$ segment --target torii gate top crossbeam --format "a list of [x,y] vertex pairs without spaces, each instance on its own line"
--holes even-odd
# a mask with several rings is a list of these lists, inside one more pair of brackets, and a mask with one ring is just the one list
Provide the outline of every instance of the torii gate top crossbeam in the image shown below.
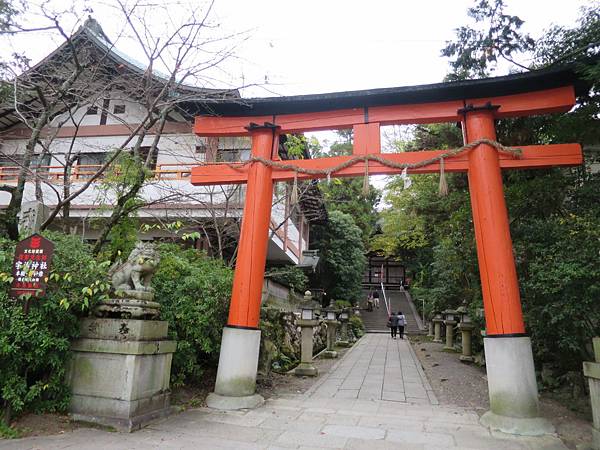
[[261,123],[268,122],[281,126],[280,133],[290,133],[319,130],[351,128],[356,124],[377,123],[381,125],[450,122],[462,121],[459,111],[467,105],[490,101],[500,106],[495,116],[499,118],[568,111],[574,103],[576,92],[584,87],[570,68],[536,71],[493,78],[416,86],[310,95],[232,100],[210,104],[198,111],[194,131],[199,136],[237,136],[248,135],[246,128],[249,122]]
[[[272,175],[274,181],[323,177],[324,174],[308,176],[304,170],[333,168],[356,156],[381,154],[380,125],[449,122],[461,122],[468,107],[494,106],[494,118],[503,118],[568,111],[575,104],[575,96],[580,84],[570,69],[540,71],[487,79],[421,86],[290,97],[259,99],[222,103],[211,106],[211,116],[197,116],[193,132],[201,136],[234,136],[249,135],[248,125],[252,123],[277,125],[279,134],[328,129],[352,128],[354,132],[353,156],[286,161],[287,165],[298,167],[292,170],[283,170],[275,165]],[[500,155],[500,168],[536,168],[577,165],[582,163],[581,147],[577,144],[542,145],[522,146],[523,156],[519,159],[506,155]],[[192,168],[191,182],[197,185],[246,183],[248,166],[232,164],[214,164]],[[426,152],[410,152],[384,155],[386,160],[400,164],[408,164],[442,155],[443,151],[434,150]],[[468,171],[468,156],[464,154],[446,160],[446,171]],[[359,161],[331,175],[336,177],[357,176],[365,173],[365,161]],[[389,174],[399,172],[375,161],[369,161],[368,174]],[[441,170],[438,161],[411,171],[413,173],[431,173]]]

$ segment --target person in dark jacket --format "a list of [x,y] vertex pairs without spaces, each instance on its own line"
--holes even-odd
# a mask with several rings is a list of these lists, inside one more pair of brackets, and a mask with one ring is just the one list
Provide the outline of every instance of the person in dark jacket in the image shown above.
[[398,326],[399,338],[403,340],[405,325],[406,327],[406,318],[400,310],[397,315],[398,319]]
[[392,312],[391,316],[389,318],[390,330],[392,339],[396,339],[396,338],[398,331],[399,316]]

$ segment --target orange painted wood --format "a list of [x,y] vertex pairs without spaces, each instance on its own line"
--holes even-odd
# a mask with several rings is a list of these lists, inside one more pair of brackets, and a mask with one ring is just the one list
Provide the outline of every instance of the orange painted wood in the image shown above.
[[472,103],[477,106],[489,102],[500,107],[496,114],[496,118],[523,116],[568,111],[575,103],[574,87],[570,86],[505,96],[467,99],[463,101],[453,101],[371,107],[367,109],[358,108],[298,114],[227,117],[200,116],[195,119],[194,132],[201,136],[240,136],[249,134],[245,127],[251,122],[260,123],[271,122],[281,126],[281,133],[289,133],[333,129],[348,129],[357,124],[376,122],[382,125],[450,122],[461,121],[463,117],[457,112],[466,104]]
[[[536,92],[522,93],[523,94],[496,97],[490,100],[492,104],[501,106],[494,115],[495,118],[499,118],[525,116],[536,115],[569,111],[575,103],[575,92],[572,86],[563,87]],[[475,105],[482,105],[481,99],[469,99],[466,103],[472,103]]]
[[[505,335],[525,333],[518,283],[506,205],[504,196],[500,162],[498,152],[489,145],[482,144],[468,154],[469,166],[468,175],[471,200],[485,315],[487,335]],[[467,113],[465,120],[467,137],[469,141],[485,138],[495,140],[494,116],[492,110],[480,110]]]
[[370,123],[368,124],[356,124],[353,128],[353,155],[363,155],[377,153],[381,153],[381,144],[380,123]]
[[[271,175],[271,168],[261,164],[255,164],[248,170],[248,184],[246,192],[238,252],[234,277],[231,302],[228,319],[228,325],[254,328],[258,328],[263,281],[269,237],[272,198],[273,194],[273,181]],[[270,158],[277,141],[271,129],[259,129],[252,132],[252,155],[266,158]]]
[[[555,166],[573,166],[582,164],[582,152],[580,144],[556,144],[548,145],[522,146],[523,156],[518,160],[507,154],[499,153],[500,168],[511,169],[545,168]],[[197,185],[226,184],[239,184],[247,182],[248,165],[239,170],[222,163],[196,166],[191,169],[191,183]],[[444,149],[427,151],[383,154],[380,156],[398,163],[412,163],[430,158],[445,153]],[[322,169],[335,166],[352,158],[351,156],[339,156],[341,157],[322,158],[307,160],[289,160],[284,162],[301,168]],[[469,167],[467,152],[452,158],[445,159],[445,170],[449,172],[456,172],[467,171]],[[365,168],[363,161],[331,175],[335,177],[348,177],[364,175]],[[374,175],[380,174],[389,175],[400,173],[401,170],[387,167],[375,161],[369,161],[369,174]],[[274,181],[291,181],[294,177],[294,171],[274,168],[272,175]],[[435,173],[439,172],[439,164],[435,163],[422,168],[408,170],[412,174]],[[302,180],[318,178],[324,178],[324,175],[309,175],[298,173],[298,179]]]

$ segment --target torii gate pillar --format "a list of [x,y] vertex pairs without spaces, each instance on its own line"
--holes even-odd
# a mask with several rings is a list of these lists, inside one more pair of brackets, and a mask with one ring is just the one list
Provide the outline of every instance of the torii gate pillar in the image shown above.
[[[554,432],[553,426],[539,415],[537,386],[530,338],[525,333],[518,282],[498,154],[496,150],[487,145],[481,145],[469,155],[468,179],[473,216],[486,323],[486,335],[484,342],[490,404],[490,410],[483,415],[481,420],[484,425],[510,433],[522,435],[536,435]],[[496,140],[494,121],[494,106],[487,106],[465,110],[465,141],[470,142],[480,139]]]
[[[245,204],[242,219],[241,233],[228,320],[227,324],[223,331],[215,390],[207,398],[207,405],[212,408],[229,410],[234,409],[253,408],[263,403],[264,399],[256,393],[256,381],[261,335],[259,328],[261,298],[267,251],[273,191],[272,168],[255,162],[249,169]],[[274,150],[278,146],[277,128],[264,125],[249,128],[252,139],[252,156],[272,159]]]

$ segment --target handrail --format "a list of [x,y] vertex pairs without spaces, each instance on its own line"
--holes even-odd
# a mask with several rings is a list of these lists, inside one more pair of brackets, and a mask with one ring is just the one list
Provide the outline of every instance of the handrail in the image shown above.
[[[171,163],[158,164],[153,171],[155,180],[188,180],[191,174],[191,169],[195,166],[203,165],[199,163],[185,164]],[[64,166],[31,166],[30,171],[35,172],[38,177],[43,178],[47,181],[59,184],[63,182],[64,172]],[[72,166],[71,172],[70,181],[86,180],[89,177],[93,176],[103,165],[86,164]],[[18,174],[21,169],[21,166],[0,166],[0,182],[5,183],[16,183],[18,179]],[[29,175],[27,179],[33,179],[35,175]]]
[[382,292],[384,299],[384,304],[385,304],[388,316],[389,318],[391,315],[391,306],[387,298],[383,281],[382,280],[381,285]]

